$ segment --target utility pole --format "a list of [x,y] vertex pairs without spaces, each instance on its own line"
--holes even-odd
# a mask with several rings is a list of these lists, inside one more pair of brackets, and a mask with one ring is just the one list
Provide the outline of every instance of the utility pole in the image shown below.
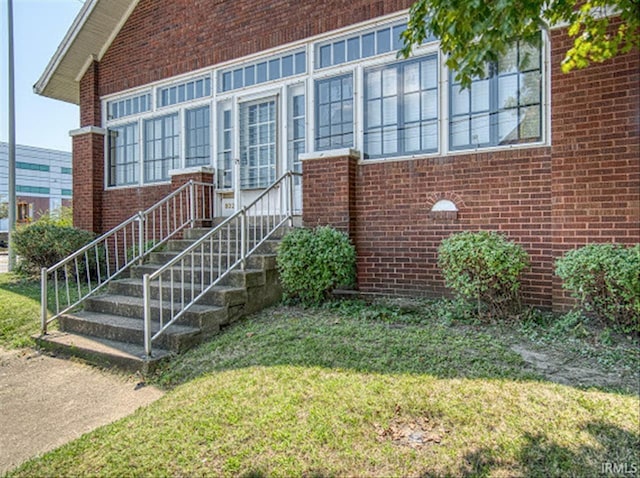
[[16,198],[15,175],[15,152],[16,148],[15,139],[15,107],[14,74],[13,19],[13,9],[12,0],[7,0],[8,16],[8,108],[9,112],[8,125],[9,125],[8,170],[8,233],[9,252],[8,257],[8,270],[12,271],[15,267],[16,258],[13,246],[13,233],[15,229],[16,217]]

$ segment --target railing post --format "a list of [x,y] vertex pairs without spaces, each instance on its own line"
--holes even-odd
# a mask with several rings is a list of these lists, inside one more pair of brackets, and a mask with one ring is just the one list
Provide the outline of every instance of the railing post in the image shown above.
[[242,207],[241,214],[240,216],[241,220],[241,266],[242,270],[245,270],[246,266],[246,248],[247,230],[246,207]]
[[139,231],[138,238],[138,245],[139,265],[142,265],[143,260],[143,256],[145,252],[145,243],[146,245],[145,236],[145,217],[142,211],[139,211],[138,214]]
[[193,180],[189,180],[189,184],[190,204],[190,227],[194,229],[195,223],[195,187],[194,182]]
[[291,171],[289,171],[286,179],[288,186],[288,209],[289,219],[288,221],[289,227],[293,227],[294,198],[295,177]]
[[144,274],[143,279],[143,300],[144,322],[144,343],[146,358],[152,358],[151,330],[151,320],[150,285],[149,274]]
[[47,321],[48,317],[47,304],[47,268],[42,268],[41,271],[41,329],[42,335],[46,335],[47,331]]

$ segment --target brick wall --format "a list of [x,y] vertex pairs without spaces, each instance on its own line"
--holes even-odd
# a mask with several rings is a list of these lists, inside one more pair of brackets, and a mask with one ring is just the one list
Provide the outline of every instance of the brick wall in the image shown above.
[[[639,59],[637,51],[583,71],[562,75],[558,67],[569,42],[563,30],[552,32],[552,141],[551,146],[493,153],[461,154],[445,157],[361,164],[343,159],[305,161],[304,212],[307,224],[334,223],[349,232],[359,249],[359,285],[362,290],[393,293],[436,294],[445,291],[437,267],[436,249],[442,238],[462,230],[492,229],[501,231],[528,249],[534,263],[524,280],[524,291],[529,304],[558,308],[568,303],[553,273],[553,260],[565,250],[593,241],[638,242],[640,236]],[[100,125],[100,95],[109,94],[208,66],[406,8],[413,2],[396,0],[382,1],[322,2],[277,0],[272,2],[175,0],[167,1],[141,0],[101,61],[91,67],[81,82],[81,125]],[[171,185],[103,191],[104,172],[102,143],[94,139],[74,138],[74,202],[85,227],[103,231],[147,207],[171,191]],[[429,212],[435,201],[449,198],[460,208],[456,216]]]
[[141,0],[100,62],[100,94],[105,95],[244,56],[408,8],[413,2],[409,0],[355,0],[348,2],[333,0],[320,2],[309,0],[274,0],[267,2],[243,0],[226,1],[178,0]]

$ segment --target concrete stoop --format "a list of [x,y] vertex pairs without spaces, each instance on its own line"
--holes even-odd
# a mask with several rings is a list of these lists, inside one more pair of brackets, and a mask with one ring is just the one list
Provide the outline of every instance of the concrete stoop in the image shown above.
[[[59,319],[59,331],[34,337],[38,346],[45,350],[67,356],[74,356],[101,366],[115,367],[134,372],[151,373],[161,363],[217,334],[221,328],[234,322],[244,316],[258,311],[279,301],[282,293],[276,268],[276,254],[277,244],[288,229],[282,227],[254,253],[248,259],[244,270],[234,270],[192,307],[154,343],[152,357],[146,357],[144,350],[143,317],[143,276],[156,270],[169,261],[210,229],[195,228],[186,231],[183,239],[169,241],[161,252],[152,252],[144,264],[131,267],[126,277],[113,281],[104,293],[91,297],[85,301],[83,310],[62,315]],[[166,278],[182,276],[187,283],[185,294],[190,297],[191,282],[197,283],[210,272],[212,266],[195,255],[193,277],[185,277],[185,271],[167,271]],[[152,331],[159,330],[160,308],[165,318],[173,304],[158,302],[159,286],[152,287]],[[171,281],[163,281],[163,297],[167,297]],[[215,255],[227,252],[214,250]]]

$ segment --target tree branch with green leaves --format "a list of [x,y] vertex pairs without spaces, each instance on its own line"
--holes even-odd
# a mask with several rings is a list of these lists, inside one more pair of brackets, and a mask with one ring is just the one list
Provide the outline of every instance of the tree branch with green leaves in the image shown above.
[[598,63],[628,52],[640,45],[640,0],[592,0],[584,2],[576,0],[418,0],[411,8],[407,29],[402,35],[404,45],[400,52],[400,56],[409,57],[416,46],[421,44],[432,35],[439,39],[441,49],[447,56],[446,65],[456,73],[455,79],[465,87],[470,85],[473,78],[486,76],[486,65],[497,61],[515,41],[524,41],[533,45],[540,40],[540,31],[555,26],[567,25],[569,37],[574,38],[574,45],[567,51],[561,66],[563,72],[584,68],[593,63]]

